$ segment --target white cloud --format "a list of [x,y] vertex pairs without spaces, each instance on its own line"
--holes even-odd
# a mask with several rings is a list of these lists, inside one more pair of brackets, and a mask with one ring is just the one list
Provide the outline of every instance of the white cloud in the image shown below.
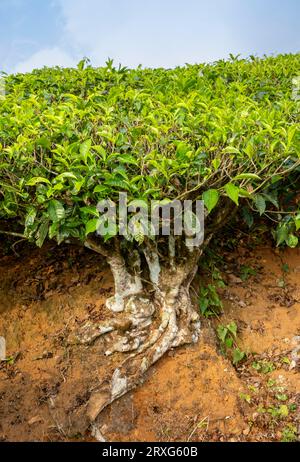
[[210,61],[228,56],[230,52],[239,52],[240,40],[236,40],[236,35],[230,19],[231,13],[238,0],[215,0],[210,3],[203,3],[196,0],[188,0],[184,2],[171,0],[153,0],[149,2],[138,0],[115,0],[110,2],[103,0],[56,0],[56,4],[60,5],[65,25],[63,38],[65,43],[73,47],[77,55],[90,57],[94,65],[103,65],[106,59],[110,57],[126,66],[134,67],[140,64],[152,67],[162,66],[171,67],[189,62]]
[[51,48],[46,48],[39,51],[35,53],[27,59],[21,62],[15,67],[14,72],[29,72],[36,68],[41,68],[45,66],[51,67],[54,66],[71,67],[75,66],[77,61],[71,57],[68,53],[58,47]]
[[89,57],[94,65],[103,65],[108,57],[113,58],[116,64],[121,63],[125,66],[134,67],[140,64],[149,67],[171,67],[188,63],[207,62],[228,57],[229,53],[243,55],[291,51],[296,48],[296,43],[292,46],[295,28],[279,27],[276,21],[281,20],[280,11],[269,7],[273,0],[265,1],[263,11],[260,0],[254,0],[250,4],[241,0],[166,0],[51,0],[59,20],[60,33],[53,46],[36,52],[28,59],[22,62],[16,67],[16,71],[29,71],[36,67],[51,66],[72,66],[85,56]]

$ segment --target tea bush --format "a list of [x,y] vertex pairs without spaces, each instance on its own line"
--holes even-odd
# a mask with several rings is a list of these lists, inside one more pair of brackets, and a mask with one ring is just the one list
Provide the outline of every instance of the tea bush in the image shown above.
[[[109,332],[111,344],[108,354],[119,352],[130,353],[115,371],[110,384],[91,398],[89,416],[92,422],[106,406],[135,386],[144,372],[170,348],[197,340],[200,332],[199,314],[195,311],[190,299],[189,288],[197,270],[197,264],[205,248],[216,233],[236,214],[251,227],[263,217],[269,220],[269,227],[279,244],[297,247],[300,224],[300,210],[299,90],[300,54],[273,57],[241,59],[231,56],[230,60],[168,69],[116,68],[110,59],[104,68],[92,68],[86,60],[81,61],[76,69],[45,68],[31,73],[3,76],[6,94],[0,98],[0,208],[1,234],[21,236],[42,246],[46,239],[82,243],[107,259],[115,279],[115,294],[106,304],[112,311],[121,313],[119,322],[107,319],[99,326],[89,322],[77,333],[79,342],[88,343]],[[120,192],[127,192],[129,201],[139,205],[139,200],[203,200],[206,208],[204,244],[188,250],[183,236],[145,236],[137,225],[130,234],[121,237],[118,233],[119,222],[102,237],[95,235],[101,219],[97,205],[102,199],[117,200]],[[236,362],[242,358],[240,351],[235,358]]]
[[25,229],[25,235],[41,246],[47,237],[61,242],[69,237],[84,240],[86,235],[96,230],[97,202],[104,198],[116,199],[119,191],[126,191],[130,199],[204,199],[208,212],[217,214],[227,197],[243,210],[244,219],[251,225],[254,217],[265,214],[278,221],[283,218],[276,232],[278,241],[293,246],[298,242],[295,233],[300,227],[299,208],[296,201],[299,188],[299,99],[293,95],[293,78],[300,73],[300,54],[257,59],[253,57],[247,60],[232,58],[228,61],[219,61],[210,65],[188,65],[172,69],[139,69],[115,68],[112,61],[108,61],[106,67],[94,69],[84,60],[74,69],[46,68],[26,74],[4,76],[6,95],[0,99],[0,219],[12,219]]

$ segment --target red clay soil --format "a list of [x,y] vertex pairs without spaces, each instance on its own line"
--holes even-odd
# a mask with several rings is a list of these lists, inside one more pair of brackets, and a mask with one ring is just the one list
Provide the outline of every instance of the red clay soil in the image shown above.
[[[270,244],[256,247],[252,252],[242,244],[234,253],[223,252],[220,269],[227,286],[220,293],[225,308],[218,318],[202,319],[202,335],[198,344],[173,350],[150,370],[141,386],[115,403],[102,414],[100,428],[108,441],[269,441],[298,440],[300,427],[300,389],[298,353],[300,330],[300,249],[275,251]],[[73,247],[49,245],[42,250],[26,246],[20,250],[20,257],[8,252],[3,243],[0,258],[0,335],[7,341],[7,361],[0,363],[0,441],[70,441],[91,440],[86,412],[90,394],[109,379],[114,368],[121,360],[121,354],[105,357],[104,352],[108,349],[109,335],[99,339],[92,346],[70,345],[67,338],[88,320],[98,322],[110,316],[105,307],[105,299],[113,294],[112,276],[100,257],[89,251]],[[236,368],[222,352],[216,333],[217,324],[225,325],[233,321],[238,325],[238,347],[248,355]]]

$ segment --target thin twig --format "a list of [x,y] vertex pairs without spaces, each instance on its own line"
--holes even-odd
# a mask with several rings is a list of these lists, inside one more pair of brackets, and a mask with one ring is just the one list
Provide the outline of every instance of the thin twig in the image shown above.
[[27,240],[27,238],[24,234],[12,232],[4,231],[0,230],[0,234],[6,235],[19,238],[26,240]]
[[207,426],[208,428],[209,420],[209,416],[207,416],[204,418],[198,423],[197,424],[193,430],[190,434],[187,440],[188,443],[198,428],[200,428],[200,427],[207,419]]

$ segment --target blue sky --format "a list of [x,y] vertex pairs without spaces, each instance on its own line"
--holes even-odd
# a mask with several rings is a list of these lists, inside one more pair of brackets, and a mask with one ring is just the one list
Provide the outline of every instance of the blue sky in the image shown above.
[[300,50],[300,0],[116,0],[0,0],[0,69],[9,72],[25,72],[37,67],[57,65],[66,66],[73,66],[84,56],[90,57],[93,65],[103,65],[108,57],[114,58],[115,62],[131,67],[139,65],[154,67],[171,67],[188,63],[207,62],[226,57],[231,53],[246,56],[253,54],[257,55],[296,52]]

